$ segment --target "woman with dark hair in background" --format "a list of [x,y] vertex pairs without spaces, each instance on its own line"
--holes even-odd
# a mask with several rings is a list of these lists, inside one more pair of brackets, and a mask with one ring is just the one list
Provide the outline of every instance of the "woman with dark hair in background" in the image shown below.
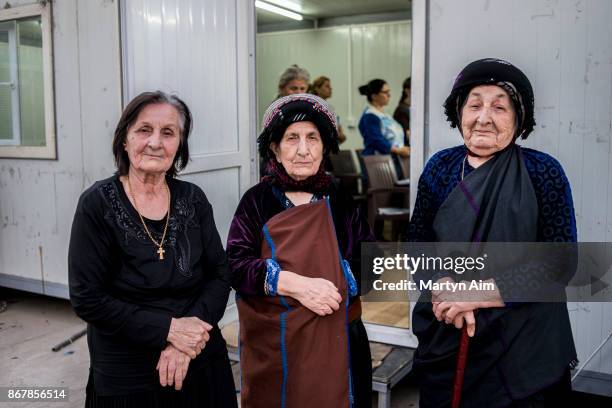
[[410,146],[410,116],[411,94],[411,79],[410,77],[404,80],[403,85],[402,95],[399,101],[399,103],[394,112],[393,118],[401,125],[404,130],[404,146]]
[[404,145],[405,134],[400,124],[389,115],[383,111],[384,107],[389,104],[391,92],[388,83],[381,79],[373,79],[367,84],[359,87],[360,94],[367,97],[368,104],[363,112],[358,125],[364,143],[363,156],[378,154],[392,155],[398,177],[402,178],[403,174],[398,156],[404,158],[409,157],[410,152],[409,147]]
[[224,313],[230,289],[230,276],[225,252],[214,222],[211,205],[198,185],[175,179],[176,173],[187,165],[189,158],[188,138],[191,128],[192,117],[187,105],[177,97],[158,91],[141,93],[127,105],[117,125],[112,147],[118,171],[111,177],[97,182],[80,196],[72,227],[68,259],[70,298],[77,315],[88,323],[88,339],[90,367],[85,406],[98,408],[183,407],[237,407],[232,373],[224,340],[217,325]]

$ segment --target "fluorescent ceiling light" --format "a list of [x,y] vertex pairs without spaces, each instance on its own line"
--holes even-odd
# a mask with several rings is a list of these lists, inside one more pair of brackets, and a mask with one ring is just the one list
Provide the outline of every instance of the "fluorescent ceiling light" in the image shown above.
[[265,2],[264,1],[256,0],[255,2],[255,6],[260,9],[265,10],[277,14],[299,21],[303,20],[302,15]]
[[277,5],[286,9],[300,13],[302,12],[302,8],[301,4],[292,1],[286,0],[265,0],[269,3],[271,3]]

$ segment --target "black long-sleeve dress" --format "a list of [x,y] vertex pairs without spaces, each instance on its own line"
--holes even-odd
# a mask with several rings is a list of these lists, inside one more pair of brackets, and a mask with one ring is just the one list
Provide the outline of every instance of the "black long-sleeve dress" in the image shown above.
[[[88,340],[91,363],[86,405],[91,406],[116,406],[133,403],[138,406],[164,406],[168,404],[230,407],[236,404],[233,379],[225,345],[217,324],[223,315],[230,291],[230,277],[225,253],[214,222],[212,208],[202,190],[193,184],[171,178],[167,179],[171,194],[171,208],[163,260],[159,259],[155,246],[147,235],[138,214],[128,199],[117,175],[99,181],[81,195],[73,222],[69,251],[69,281],[71,302],[77,314],[88,323]],[[182,392],[160,387],[156,366],[161,352],[166,346],[171,319],[194,316],[213,325],[209,341],[201,354],[190,363]],[[166,218],[158,221],[144,219],[154,237],[160,242]]]

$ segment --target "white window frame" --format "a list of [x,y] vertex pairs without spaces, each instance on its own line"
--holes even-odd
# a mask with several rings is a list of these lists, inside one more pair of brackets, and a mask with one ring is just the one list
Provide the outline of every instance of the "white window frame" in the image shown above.
[[9,54],[10,78],[10,82],[0,82],[0,87],[8,86],[11,91],[11,107],[12,139],[0,139],[0,145],[18,145],[20,142],[20,119],[19,102],[18,75],[17,56],[16,33],[16,21],[5,21],[0,23],[0,31],[7,32],[8,36]]
[[[18,89],[18,82],[12,84],[13,120],[13,139],[0,142],[0,158],[22,158],[45,159],[57,159],[56,137],[55,130],[55,110],[54,106],[52,56],[51,1],[24,6],[17,6],[12,8],[0,10],[0,27],[15,20],[31,17],[41,17],[42,41],[43,66],[44,117],[45,125],[45,146],[23,146],[19,145],[21,139],[19,126],[20,120]],[[11,72],[11,81],[17,81],[17,72]],[[16,43],[16,30],[13,30],[12,41]],[[16,59],[17,55],[11,55],[11,59]],[[13,70],[17,70],[17,64]]]

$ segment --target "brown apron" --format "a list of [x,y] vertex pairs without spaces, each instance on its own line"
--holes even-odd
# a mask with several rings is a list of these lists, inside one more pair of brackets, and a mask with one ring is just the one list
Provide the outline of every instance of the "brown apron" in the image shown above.
[[297,206],[284,211],[271,218],[264,227],[264,239],[262,245],[261,257],[276,260],[281,268],[308,277],[324,278],[330,281],[338,288],[343,300],[338,311],[323,317],[317,315],[292,298],[280,296],[243,297],[237,300],[240,322],[240,352],[242,377],[241,404],[243,408],[263,407],[302,408],[329,408],[350,407],[352,403],[348,331],[348,290],[332,217],[327,199],[313,203]]

